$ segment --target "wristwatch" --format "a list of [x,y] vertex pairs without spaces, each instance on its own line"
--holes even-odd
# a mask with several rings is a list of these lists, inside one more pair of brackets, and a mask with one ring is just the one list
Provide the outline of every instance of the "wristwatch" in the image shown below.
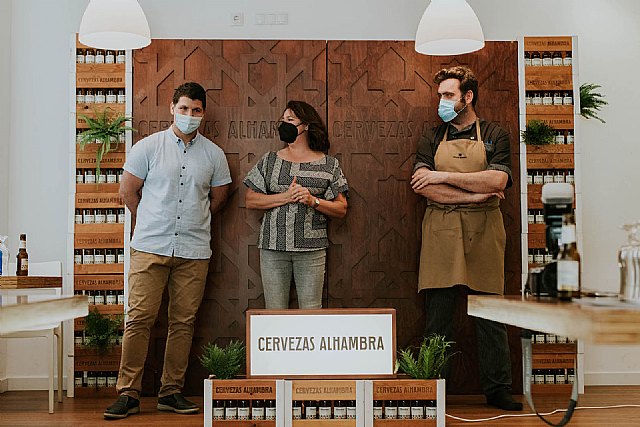
[[315,209],[319,207],[320,205],[320,201],[317,197],[316,199],[315,197],[313,207]]

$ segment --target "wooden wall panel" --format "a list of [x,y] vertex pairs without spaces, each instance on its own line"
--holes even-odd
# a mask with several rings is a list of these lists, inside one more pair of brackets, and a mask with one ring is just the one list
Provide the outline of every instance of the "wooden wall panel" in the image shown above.
[[[327,104],[333,153],[339,157],[350,184],[351,195],[349,212],[344,222],[336,224],[330,231],[328,302],[330,307],[394,307],[397,311],[397,340],[399,348],[421,342],[425,323],[424,296],[417,293],[417,276],[421,234],[421,224],[426,202],[412,192],[409,183],[417,144],[423,130],[440,123],[437,113],[437,87],[433,82],[433,75],[442,68],[467,64],[477,75],[480,85],[477,112],[483,118],[498,122],[512,134],[512,160],[514,183],[502,205],[508,235],[506,269],[507,291],[518,294],[521,280],[520,243],[517,44],[508,42],[489,42],[481,52],[455,57],[433,57],[416,54],[413,42],[329,41],[328,46],[327,86],[328,90]],[[453,360],[454,378],[447,385],[448,392],[480,392],[475,353],[475,335],[471,324],[465,324],[464,331],[456,337],[457,347],[462,353]],[[514,388],[518,391],[521,386],[519,341],[515,329],[512,333]],[[456,317],[461,322],[462,310]]]
[[[479,114],[484,118],[498,121],[512,133],[514,184],[502,206],[508,233],[507,289],[516,294],[520,287],[519,199],[517,50],[516,43],[488,43],[483,52],[452,58],[427,57],[415,53],[412,42],[241,41],[156,40],[147,48],[134,52],[134,126],[138,131],[135,140],[171,125],[169,106],[174,89],[184,81],[199,81],[207,90],[208,100],[203,133],[226,151],[233,179],[231,198],[222,213],[212,220],[213,250],[205,297],[199,313],[185,389],[186,394],[201,394],[204,372],[197,360],[202,345],[212,340],[225,344],[231,339],[244,337],[245,309],[264,307],[256,242],[261,213],[244,209],[243,177],[264,152],[282,147],[274,127],[288,99],[302,99],[314,105],[327,122],[332,146],[329,152],[339,158],[351,188],[349,213],[345,219],[331,221],[324,307],[393,307],[397,309],[398,347],[420,342],[425,320],[423,295],[417,293],[417,263],[419,254],[420,226],[425,205],[410,189],[409,181],[417,142],[423,130],[437,124],[437,95],[431,78],[438,69],[460,63],[473,67],[480,80]],[[161,316],[153,333],[143,387],[146,394],[158,391],[166,333],[166,315]],[[453,369],[460,373],[448,389],[460,392],[478,392],[478,384],[467,381],[478,375],[474,358],[466,355],[457,358]],[[514,371],[519,372],[519,342],[513,331]],[[458,338],[462,348],[471,348],[472,335]],[[519,390],[520,374],[514,374],[515,389]]]
[[[203,134],[218,144],[226,153],[233,179],[232,190],[226,208],[212,220],[212,257],[204,300],[198,315],[185,392],[191,394],[201,394],[205,373],[196,357],[200,352],[200,347],[210,341],[226,344],[231,339],[245,337],[244,313],[248,308],[264,308],[260,275],[258,251],[256,247],[261,213],[244,209],[244,187],[242,180],[248,171],[266,151],[282,148],[274,126],[284,110],[287,100],[300,99],[314,105],[326,121],[326,41],[212,41],[154,40],[150,46],[134,53],[134,126],[138,131],[136,140],[169,126],[172,120],[169,108],[174,89],[186,81],[197,81],[207,89],[207,105]],[[145,393],[155,393],[159,387],[166,332],[166,315],[162,315],[153,334],[143,386]]]

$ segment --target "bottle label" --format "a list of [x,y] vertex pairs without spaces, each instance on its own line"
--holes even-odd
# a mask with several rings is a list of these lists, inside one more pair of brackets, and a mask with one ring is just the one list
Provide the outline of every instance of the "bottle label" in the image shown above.
[[90,255],[85,254],[84,256],[83,254],[83,264],[93,264],[94,262],[94,256],[89,254]]
[[411,418],[414,419],[423,419],[424,417],[424,412],[422,407],[411,407]]
[[346,418],[349,419],[355,419],[356,417],[356,408],[354,407],[347,407],[346,410]]
[[242,407],[244,408],[238,408],[238,420],[249,420],[250,418],[250,408],[246,407],[247,408]]
[[435,407],[426,407],[425,410],[426,419],[430,419],[433,420],[437,419],[437,408]]
[[373,418],[376,419],[382,419],[383,415],[382,407],[374,407],[373,410]]
[[25,258],[20,260],[19,265],[20,271],[28,271],[28,259]]
[[117,301],[117,296],[115,295],[107,295],[106,300],[106,304],[109,305],[116,305]]
[[265,413],[265,420],[275,420],[276,416],[276,408],[274,407],[272,408],[266,408]]
[[106,217],[106,223],[109,224],[115,224],[116,222],[116,215],[114,214],[107,214]]
[[571,66],[572,64],[572,57],[565,57],[563,60],[563,65],[566,66]]
[[114,264],[116,262],[116,258],[115,255],[106,255],[105,258],[105,263],[108,264]]
[[108,64],[113,64],[115,61],[115,55],[110,54],[105,56],[105,63]]
[[82,255],[75,255],[74,258],[74,263],[77,264],[82,264]]
[[542,59],[540,58],[532,58],[531,61],[532,66],[541,66],[542,64]]
[[[302,411],[300,407],[293,407],[292,410],[292,418],[296,420],[302,419]],[[254,418],[255,420],[255,415]]]
[[398,419],[409,419],[411,414],[410,413],[410,408],[408,407],[398,407]]
[[337,419],[346,419],[347,415],[347,412],[346,407],[335,407],[334,410],[334,418]]
[[237,408],[235,407],[228,407],[226,408],[225,409],[225,419],[236,419],[237,417]]
[[106,216],[103,214],[96,214],[94,218],[96,224],[100,224],[105,223],[106,219]]
[[558,260],[557,265],[557,285],[558,291],[579,291],[579,262],[570,260]]
[[534,377],[534,384],[544,384],[544,375],[540,374],[535,374]]
[[555,384],[555,374],[551,373],[552,374],[546,374],[545,377],[545,383],[548,384]]
[[224,420],[225,415],[225,411],[223,407],[214,407],[213,410],[213,417],[212,415],[213,420]]
[[95,255],[94,258],[94,264],[104,264],[104,255]]
[[323,420],[330,419],[331,419],[331,407],[319,407],[319,419],[325,419]]
[[385,407],[385,419],[397,419],[397,408],[395,407]]
[[85,63],[85,59],[84,55],[77,55],[77,58],[76,59],[77,63]]

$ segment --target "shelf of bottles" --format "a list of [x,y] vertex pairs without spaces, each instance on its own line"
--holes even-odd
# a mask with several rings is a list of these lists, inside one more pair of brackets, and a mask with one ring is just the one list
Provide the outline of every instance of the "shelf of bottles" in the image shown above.
[[209,379],[204,381],[205,415],[205,426],[286,426],[299,427],[332,426],[341,427],[404,426],[409,427],[444,426],[445,414],[444,380],[420,380],[402,379],[380,380],[317,380],[311,379],[281,380],[248,379],[226,380]]
[[[116,149],[102,157],[99,167],[96,162],[96,154],[102,145],[99,141],[89,142],[82,148],[76,144],[74,223],[73,227],[74,293],[88,297],[90,311],[96,311],[103,315],[119,315],[124,313],[125,298],[124,291],[125,215],[124,206],[118,193],[126,155],[124,136],[118,142]],[[75,72],[76,113],[75,124],[76,142],[88,127],[85,117],[93,117],[107,110],[111,114],[125,114],[126,96],[125,90],[126,56],[125,51],[104,50],[87,47],[76,41]],[[121,349],[122,329],[112,339],[111,348],[107,354],[98,354],[96,350],[88,346],[84,319],[76,319],[74,326],[74,391],[76,396],[109,396],[114,394]]]
[[[574,88],[574,38],[568,37],[524,37],[524,120],[520,122],[525,126],[531,120],[541,121],[553,127],[555,133],[553,143],[546,145],[527,145],[522,164],[526,181],[523,185],[523,227],[523,250],[527,257],[523,264],[530,268],[543,266],[554,259],[546,248],[545,225],[541,197],[543,185],[549,183],[569,183],[575,186],[576,179],[575,108],[577,93]],[[577,356],[577,344],[567,338],[535,332],[533,338],[532,392],[540,393],[567,392],[576,380]],[[574,210],[576,205],[574,197]]]

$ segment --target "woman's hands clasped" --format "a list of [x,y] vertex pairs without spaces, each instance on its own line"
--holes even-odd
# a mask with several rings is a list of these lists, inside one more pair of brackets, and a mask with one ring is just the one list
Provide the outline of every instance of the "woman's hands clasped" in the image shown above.
[[311,207],[314,203],[314,198],[308,189],[297,183],[297,177],[294,177],[292,182],[287,191],[288,198],[290,203],[301,203]]

